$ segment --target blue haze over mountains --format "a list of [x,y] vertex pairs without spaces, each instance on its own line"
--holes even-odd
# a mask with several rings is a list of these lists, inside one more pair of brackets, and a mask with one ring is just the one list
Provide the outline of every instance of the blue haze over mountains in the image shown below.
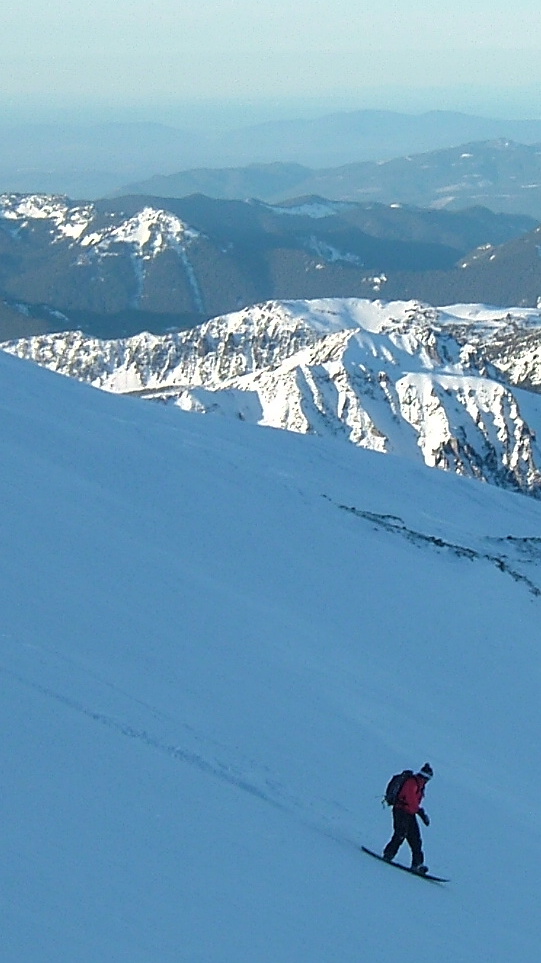
[[175,174],[185,169],[205,167],[218,168],[277,162],[325,168],[363,161],[376,161],[473,142],[504,138],[525,144],[541,143],[541,120],[494,119],[447,111],[430,111],[418,115],[376,110],[328,113],[320,118],[274,121],[228,130],[178,128],[156,123],[115,123],[95,125],[25,124],[0,126],[0,191],[62,193],[71,197],[90,199],[120,191],[125,185],[157,175]]
[[155,176],[145,181],[129,185],[124,192],[167,197],[184,197],[196,193],[223,199],[247,197],[273,202],[282,202],[294,197],[314,194],[332,200],[412,205],[439,210],[461,210],[473,206],[485,206],[498,213],[521,214],[541,219],[541,145],[525,145],[501,138],[381,161],[364,161],[327,169],[314,169],[292,164],[252,164],[242,168],[198,169],[167,176]]
[[541,120],[490,119],[442,110],[417,114],[365,110],[308,119],[273,121],[236,129],[182,130],[151,122],[92,126],[25,125],[5,128],[0,148],[0,324],[2,339],[76,328],[104,337],[125,336],[146,329],[156,333],[189,327],[216,316],[265,300],[326,297],[415,298],[439,305],[476,300],[503,306],[536,306],[541,296],[540,222],[541,218]]

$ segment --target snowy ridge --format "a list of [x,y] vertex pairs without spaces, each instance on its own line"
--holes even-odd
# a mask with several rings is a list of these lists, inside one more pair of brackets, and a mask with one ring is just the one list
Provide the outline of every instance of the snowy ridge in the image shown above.
[[427,465],[536,495],[541,492],[541,452],[535,439],[541,436],[541,399],[513,386],[526,361],[513,355],[512,345],[534,341],[538,347],[530,350],[530,368],[535,372],[541,327],[539,311],[519,309],[504,312],[480,305],[461,305],[440,309],[414,302],[386,302],[357,299],[322,299],[318,301],[270,302],[212,320],[190,331],[158,337],[147,334],[114,342],[87,339],[79,332],[43,336],[3,345],[6,350],[112,392],[133,393],[202,413],[219,413],[265,425],[303,433],[340,437],[360,447],[421,460]]
[[145,258],[155,257],[166,249],[171,248],[183,251],[187,242],[199,236],[199,232],[189,227],[174,214],[147,206],[136,215],[115,226],[86,234],[81,241],[81,247],[89,247],[102,254],[110,254],[115,244],[130,244],[139,255]]
[[33,221],[49,221],[51,229],[58,237],[69,238],[78,242],[82,248],[90,248],[103,255],[112,253],[114,244],[128,244],[143,257],[155,257],[169,247],[184,249],[185,244],[199,236],[199,232],[185,224],[182,220],[169,212],[147,206],[132,217],[118,220],[113,214],[107,215],[112,224],[96,230],[89,230],[98,216],[95,205],[91,203],[81,206],[74,206],[67,198],[51,195],[33,195],[5,194],[0,196],[0,219],[14,223],[19,229]]
[[[406,342],[407,350],[396,346],[404,338],[351,333],[340,333],[329,336],[286,361],[277,369],[233,380],[228,387],[216,390],[186,389],[175,401],[184,409],[233,415],[262,424],[299,432],[342,437],[361,447],[425,460],[426,465],[539,494],[541,457],[534,432],[521,413],[523,394],[475,372],[459,369],[443,373],[430,351],[436,345]],[[530,421],[541,429],[541,402],[528,404]]]
[[307,302],[271,302],[211,320],[187,332],[158,336],[145,333],[131,338],[108,341],[87,338],[80,332],[67,332],[36,337],[2,345],[10,352],[35,361],[63,374],[75,377],[111,391],[136,392],[157,388],[172,389],[189,385],[219,386],[237,376],[275,366],[305,345],[315,344],[322,334],[357,326],[357,302],[322,302],[314,302],[313,312],[307,312]]
[[187,225],[179,218],[168,212],[150,207],[145,207],[141,212],[117,225],[87,234],[81,238],[80,244],[95,257],[117,256],[122,253],[122,246],[130,246],[133,269],[137,279],[137,290],[131,306],[137,307],[143,298],[146,274],[145,263],[168,251],[173,251],[182,261],[192,293],[194,305],[199,312],[204,313],[204,304],[201,290],[187,252],[190,242],[199,237],[200,233]]
[[112,257],[124,258],[127,249],[132,272],[135,277],[135,291],[129,307],[139,308],[144,298],[149,263],[170,252],[179,258],[183,266],[195,309],[201,314],[205,313],[204,299],[188,253],[190,245],[203,235],[170,212],[147,206],[131,217],[115,214],[100,215],[94,203],[76,207],[66,198],[49,195],[11,195],[0,195],[0,222],[15,236],[35,223],[47,226],[54,244],[66,243],[76,265],[80,267]]
[[33,195],[5,194],[0,196],[0,219],[13,223],[12,229],[19,230],[33,220],[50,222],[51,232],[60,238],[66,238],[76,241],[85,233],[92,221],[94,214],[94,206],[90,204],[79,206],[68,203],[66,198],[52,195]]

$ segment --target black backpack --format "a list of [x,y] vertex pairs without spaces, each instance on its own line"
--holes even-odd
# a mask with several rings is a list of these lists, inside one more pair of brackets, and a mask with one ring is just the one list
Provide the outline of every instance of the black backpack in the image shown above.
[[407,779],[414,775],[413,770],[407,769],[400,773],[393,775],[387,785],[383,799],[383,803],[389,806],[395,806],[400,792]]

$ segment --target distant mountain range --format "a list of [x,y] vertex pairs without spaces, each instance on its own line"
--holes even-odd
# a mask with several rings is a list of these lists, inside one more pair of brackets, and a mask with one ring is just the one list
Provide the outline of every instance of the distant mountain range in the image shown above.
[[244,168],[190,170],[167,176],[158,176],[127,186],[122,192],[165,197],[181,197],[197,192],[216,198],[256,198],[270,202],[283,201],[291,197],[314,194],[337,200],[408,204],[437,209],[459,209],[474,205],[485,206],[497,212],[521,213],[541,219],[541,143],[526,145],[503,139],[464,144],[427,153],[418,153],[383,161],[369,161],[328,169],[313,170],[299,165],[285,164],[252,164]]
[[[268,122],[227,131],[180,129],[156,123],[127,123],[71,126],[46,124],[0,126],[0,192],[62,193],[77,198],[95,198],[116,192],[128,193],[122,185],[140,182],[158,174],[165,175],[196,168],[235,168],[247,165],[271,165],[276,162],[321,169],[368,161],[376,162],[467,143],[505,138],[524,144],[541,143],[541,120],[511,120],[487,118],[446,111],[435,111],[419,114],[404,114],[388,111],[363,110],[330,114],[318,118]],[[323,185],[291,189],[287,196],[304,193],[317,193],[333,197]],[[187,192],[199,191],[211,194],[208,183],[192,186]],[[177,193],[155,184],[149,190],[157,194]],[[236,197],[259,196],[259,191],[243,191]],[[276,199],[275,195],[266,194],[267,199]]]
[[111,392],[128,393],[202,413],[214,413],[297,432],[340,438],[364,448],[424,461],[427,465],[541,497],[541,451],[536,440],[541,430],[541,410],[533,393],[541,390],[541,314],[535,309],[492,310],[480,305],[462,305],[440,310],[415,302],[374,302],[358,299],[324,299],[315,301],[271,302],[211,320],[191,331],[160,336],[142,334],[129,339],[105,341],[70,332],[42,336],[1,345],[7,351]]
[[50,195],[5,195],[0,198],[0,338],[7,339],[49,331],[80,328],[90,335],[117,338],[147,329],[157,333],[192,326],[217,315],[270,299],[329,297],[414,297],[437,303],[478,300],[501,304],[536,304],[541,292],[540,236],[534,220],[525,216],[497,215],[482,207],[460,212],[329,201],[320,197],[301,198],[279,206],[260,202],[223,201],[197,196],[174,200],[135,197],[80,203]]

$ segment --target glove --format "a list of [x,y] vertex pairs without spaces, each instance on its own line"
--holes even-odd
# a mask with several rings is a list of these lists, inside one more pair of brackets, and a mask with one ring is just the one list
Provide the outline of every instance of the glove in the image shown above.
[[430,825],[430,821],[429,817],[424,810],[425,809],[420,808],[418,814],[419,816],[425,825],[425,826],[429,826]]

